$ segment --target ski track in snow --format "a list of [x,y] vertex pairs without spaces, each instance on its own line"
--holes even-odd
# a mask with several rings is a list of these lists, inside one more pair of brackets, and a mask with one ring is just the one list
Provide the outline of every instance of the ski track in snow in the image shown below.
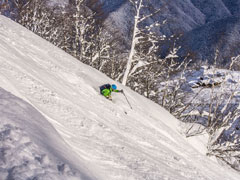
[[[187,143],[187,142],[175,129],[177,129],[177,121],[164,110],[157,105],[136,94],[128,89],[118,84],[119,88],[123,88],[133,107],[133,111],[129,108],[124,97],[119,93],[113,93],[114,102],[110,102],[103,97],[99,95],[98,86],[107,82],[113,82],[104,75],[89,67],[80,63],[70,56],[19,26],[0,16],[0,83],[2,87],[28,102],[32,105],[49,120],[71,148],[83,159],[96,165],[97,171],[101,173],[106,180],[158,180],[162,179],[175,180],[194,180],[236,179],[240,178],[230,170],[228,171],[235,175],[233,176],[224,173],[225,169],[221,167],[199,153]],[[96,169],[89,169],[93,171]]]

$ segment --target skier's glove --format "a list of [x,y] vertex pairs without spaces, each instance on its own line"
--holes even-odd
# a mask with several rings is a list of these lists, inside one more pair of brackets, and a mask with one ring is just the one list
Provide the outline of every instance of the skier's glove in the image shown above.
[[123,90],[119,90],[119,92],[123,93]]

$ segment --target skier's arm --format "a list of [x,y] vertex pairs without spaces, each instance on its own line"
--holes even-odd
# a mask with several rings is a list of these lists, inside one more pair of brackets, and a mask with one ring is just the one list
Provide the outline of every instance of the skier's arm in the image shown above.
[[112,90],[115,92],[123,92],[123,90]]

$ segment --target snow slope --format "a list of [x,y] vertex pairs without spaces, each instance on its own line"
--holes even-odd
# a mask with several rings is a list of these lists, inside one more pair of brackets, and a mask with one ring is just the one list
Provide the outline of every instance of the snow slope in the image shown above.
[[90,180],[96,179],[83,165],[85,161],[80,161],[80,159],[75,153],[71,151],[53,127],[40,113],[29,104],[6,91],[0,88],[0,149],[0,179],[14,180],[16,179],[20,180],[33,179],[43,180],[50,179],[66,180],[70,179],[75,180],[79,179]]
[[[28,134],[29,138],[26,140],[38,145],[39,154],[49,152],[49,158],[52,157],[68,164],[68,173],[64,174],[70,179],[72,174],[84,174],[86,180],[91,179],[96,175],[98,179],[111,180],[159,180],[163,179],[180,180],[193,179],[198,180],[214,180],[218,179],[231,180],[239,179],[240,175],[233,170],[222,167],[197,151],[196,147],[192,147],[183,136],[177,132],[178,121],[162,108],[156,104],[115,82],[119,89],[123,88],[134,110],[130,109],[123,95],[119,93],[113,94],[113,103],[99,95],[98,85],[109,82],[114,82],[98,71],[79,62],[69,55],[17,24],[0,15],[0,83],[1,87],[31,104],[51,123],[60,135],[56,133],[50,125],[43,126],[45,119],[31,107],[18,121],[13,118],[4,118],[16,110],[20,112],[13,116],[21,115],[21,108],[9,108],[9,112],[0,111],[5,116],[0,116],[1,128],[3,123],[11,125],[13,130],[16,122],[23,134]],[[0,177],[7,177],[7,172],[5,166],[11,163],[12,159],[8,159],[0,164]],[[11,99],[17,99],[15,103],[20,102],[20,107],[25,103],[2,90],[5,98],[3,102],[11,103]],[[27,116],[39,119],[38,124],[34,125],[34,131],[31,130],[32,126],[27,124],[31,118]],[[24,161],[25,153],[13,155],[13,161]],[[26,166],[25,176],[29,173],[35,174],[34,168]],[[40,135],[44,133],[50,137],[54,136],[55,141]],[[51,161],[52,167],[57,165],[58,161]],[[16,144],[12,144],[14,149],[19,149]],[[30,159],[34,153],[28,153]],[[56,174],[52,179],[59,179]],[[66,151],[72,152],[70,157]],[[30,148],[28,152],[35,151]],[[32,134],[36,131],[40,133]],[[67,143],[62,142],[62,138]],[[81,179],[80,175],[77,179]]]

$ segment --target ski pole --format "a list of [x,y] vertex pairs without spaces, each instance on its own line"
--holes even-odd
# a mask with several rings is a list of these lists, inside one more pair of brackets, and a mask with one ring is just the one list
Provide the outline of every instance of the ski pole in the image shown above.
[[125,94],[126,93],[122,92],[126,99],[131,109],[133,109]]

